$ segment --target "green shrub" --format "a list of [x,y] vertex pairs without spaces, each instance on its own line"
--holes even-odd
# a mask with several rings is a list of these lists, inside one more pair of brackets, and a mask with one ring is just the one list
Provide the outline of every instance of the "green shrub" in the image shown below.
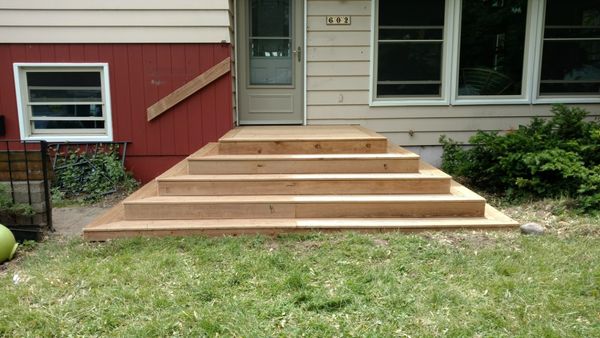
[[129,173],[127,173],[119,158],[117,148],[115,147],[107,147],[104,151],[100,151],[96,153],[88,153],[77,151],[70,152],[66,158],[60,159],[56,166],[60,170],[56,170],[55,175],[54,187],[52,188],[53,199],[62,201],[75,199],[85,202],[95,202],[112,193],[122,191],[128,193],[134,190],[138,183]]
[[529,125],[504,133],[479,131],[468,140],[472,147],[464,148],[458,143],[443,136],[439,138],[444,150],[442,158],[442,169],[455,176],[462,178],[466,183],[484,191],[502,194],[511,199],[555,197],[564,196],[574,198],[582,211],[600,210],[600,122],[586,120],[588,112],[580,108],[555,105],[552,109],[553,117],[548,120],[534,118]]

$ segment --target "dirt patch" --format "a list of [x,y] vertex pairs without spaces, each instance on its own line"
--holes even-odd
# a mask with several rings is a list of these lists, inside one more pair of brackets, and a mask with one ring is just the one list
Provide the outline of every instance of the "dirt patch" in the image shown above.
[[95,218],[108,210],[107,208],[92,206],[74,206],[72,207],[54,208],[52,212],[53,225],[57,235],[72,236],[81,235],[83,228]]
[[310,251],[310,250],[319,248],[322,244],[318,241],[310,240],[304,240],[306,241],[301,241],[295,244],[294,246],[301,251]]
[[388,241],[383,239],[375,238],[373,241],[376,246],[385,247],[389,246],[389,242]]

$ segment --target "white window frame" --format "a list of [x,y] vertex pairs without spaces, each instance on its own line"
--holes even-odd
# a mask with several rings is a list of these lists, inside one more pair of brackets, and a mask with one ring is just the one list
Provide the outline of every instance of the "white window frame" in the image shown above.
[[[43,140],[51,142],[109,142],[113,141],[112,115],[108,63],[14,63],[13,67],[17,105],[21,140]],[[75,68],[96,71],[100,73],[102,99],[103,107],[104,123],[105,127],[102,133],[88,135],[80,133],[69,134],[67,130],[64,134],[32,134],[30,119],[31,114],[28,106],[27,83],[25,75],[27,71],[32,69],[39,70],[47,69],[49,71],[68,71]]]
[[538,3],[537,11],[538,15],[537,21],[538,25],[536,28],[538,37],[535,42],[535,57],[536,67],[531,67],[534,74],[535,84],[531,89],[532,103],[537,104],[573,103],[600,103],[600,95],[596,97],[587,97],[580,95],[567,95],[545,96],[541,97],[539,94],[540,90],[541,72],[543,52],[543,44],[546,10],[546,0],[532,0]]
[[540,97],[539,93],[546,1],[542,0],[528,0],[523,67],[522,91],[520,95],[476,96],[458,96],[460,45],[460,37],[462,6],[462,0],[446,0],[443,53],[442,60],[442,98],[400,98],[376,98],[376,91],[377,82],[378,16],[379,0],[373,0],[371,11],[371,54],[369,100],[369,106],[429,106],[452,105],[499,105],[573,103],[600,103],[600,97],[569,95],[551,97],[547,96]]
[[396,106],[407,105],[411,106],[434,105],[448,105],[450,102],[451,88],[450,83],[446,80],[452,76],[452,69],[451,65],[452,57],[452,53],[451,48],[454,44],[454,37],[451,29],[454,25],[454,15],[449,14],[454,12],[453,4],[454,0],[445,0],[445,7],[442,49],[441,72],[441,84],[440,97],[434,98],[420,98],[416,97],[412,98],[376,98],[377,77],[378,29],[379,0],[373,0],[371,11],[371,46],[370,57],[371,61],[370,70],[370,78],[369,101],[370,106]]
[[535,54],[528,46],[534,45],[537,37],[535,28],[533,29],[537,23],[536,0],[532,0],[528,1],[525,29],[525,44],[524,48],[521,94],[517,95],[498,95],[458,96],[460,61],[460,45],[461,33],[462,11],[462,0],[448,0],[456,2],[454,14],[456,18],[453,30],[456,35],[455,44],[452,49],[454,57],[453,62],[454,66],[452,80],[452,104],[457,105],[494,105],[517,104],[527,104],[531,103],[531,90],[533,79],[532,67],[529,66],[535,64]]

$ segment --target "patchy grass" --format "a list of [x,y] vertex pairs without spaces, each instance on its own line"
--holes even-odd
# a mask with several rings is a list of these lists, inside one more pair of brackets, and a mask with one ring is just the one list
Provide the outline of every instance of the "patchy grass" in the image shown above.
[[537,220],[549,227],[549,235],[537,237],[522,236],[515,232],[476,232],[405,234],[357,234],[353,233],[296,235],[276,237],[131,239],[94,243],[56,238],[28,248],[18,259],[0,268],[0,336],[68,336],[89,335],[128,336],[409,336],[600,336],[600,219],[596,217],[554,216],[541,205],[528,205],[504,210],[522,221]]

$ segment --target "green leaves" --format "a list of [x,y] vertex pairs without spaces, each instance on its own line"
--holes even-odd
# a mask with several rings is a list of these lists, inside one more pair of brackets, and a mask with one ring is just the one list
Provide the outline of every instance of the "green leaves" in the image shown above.
[[121,190],[128,192],[132,191],[137,185],[135,179],[126,171],[119,158],[117,147],[108,147],[103,151],[99,151],[95,153],[87,153],[78,151],[74,151],[56,165],[62,169],[56,172],[54,193],[59,192],[61,198],[74,199],[81,199],[86,202],[96,202],[108,194]]
[[580,108],[555,105],[552,109],[554,116],[548,120],[534,118],[529,125],[501,134],[493,132],[478,132],[469,140],[473,147],[466,150],[455,142],[442,136],[440,142],[444,149],[442,168],[449,173],[463,178],[470,184],[485,191],[503,194],[510,198],[535,197],[539,198],[548,197],[567,196],[577,199],[579,208],[583,211],[597,211],[600,207],[600,187],[597,168],[600,164],[600,122],[585,119],[589,113]]

